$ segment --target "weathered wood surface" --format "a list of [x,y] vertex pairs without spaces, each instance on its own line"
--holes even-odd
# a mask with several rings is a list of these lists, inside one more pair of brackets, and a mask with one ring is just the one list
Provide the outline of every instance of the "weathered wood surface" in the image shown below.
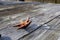
[[[2,34],[3,37],[7,36],[6,37],[9,37],[11,40],[18,40],[19,39],[19,40],[39,40],[39,39],[44,40],[45,39],[45,40],[50,40],[48,39],[49,37],[51,37],[51,36],[49,36],[49,33],[51,35],[55,33],[56,33],[54,30],[49,30],[49,29],[57,28],[57,27],[55,27],[55,24],[57,25],[57,24],[59,24],[59,17],[56,18],[56,16],[60,15],[60,5],[59,4],[42,4],[42,5],[41,4],[34,7],[34,9],[29,12],[20,13],[20,14],[14,14],[14,15],[11,15],[6,17],[7,19],[6,20],[5,19],[3,20],[4,22],[0,22],[0,26],[1,28],[0,28],[0,34]],[[32,21],[31,25],[25,29],[16,30],[18,29],[13,27],[16,23],[19,23],[20,19],[26,19],[26,17],[30,16]],[[28,33],[30,33],[31,31],[36,30],[30,34],[31,34],[27,35]],[[34,29],[38,28],[37,30]],[[25,37],[22,36],[26,35]],[[55,35],[53,37],[57,35]],[[54,38],[52,40],[54,40]],[[50,22],[51,19],[51,22]],[[56,20],[54,21],[54,20]],[[41,26],[41,25],[43,25]],[[47,36],[45,37],[45,36]],[[53,18],[54,18],[54,19]],[[56,18],[56,19],[55,18]],[[52,20],[53,19],[53,20]],[[4,20],[5,20],[5,21]],[[38,27],[39,27],[39,28]],[[59,27],[58,27],[59,28]],[[44,38],[43,37],[44,37]],[[47,38],[48,37],[48,38]]]
[[[59,19],[60,21],[59,17],[54,18],[53,20],[50,20],[52,21],[42,26],[34,32],[27,36],[21,38],[20,40],[57,40],[59,35],[60,38],[59,33],[56,33],[56,31],[59,31],[59,23],[60,23]],[[57,7],[53,6],[54,8],[54,9],[52,9],[48,10],[51,12],[47,13],[50,15],[51,14],[50,18],[47,19],[47,20],[55,16],[60,15],[60,12],[58,11],[56,11],[56,10],[60,10],[58,9],[55,10],[55,9]],[[47,6],[47,5],[46,4],[46,6]],[[54,10],[54,13],[53,11]],[[45,14],[46,14],[46,13],[45,12]],[[52,15],[53,15],[53,16],[52,17]],[[44,17],[45,17],[45,16],[44,15]],[[49,17],[49,16],[48,15],[48,17]],[[40,23],[41,23],[41,22],[40,21]],[[58,28],[58,29],[57,30],[57,28]],[[41,31],[42,31],[42,32],[41,33]]]
[[37,40],[55,40],[59,39],[60,35],[59,36],[60,32],[60,21],[57,20],[60,20],[59,18],[60,16],[59,16],[57,17],[50,22],[44,25],[43,25],[38,29],[34,32],[29,35],[22,38],[20,39],[23,40],[34,40],[32,39]]
[[19,5],[9,6],[5,7],[7,6],[1,8],[0,11],[0,17],[9,15],[16,14],[22,12],[28,11],[32,9],[34,5],[28,4],[30,5],[26,4],[24,5]]

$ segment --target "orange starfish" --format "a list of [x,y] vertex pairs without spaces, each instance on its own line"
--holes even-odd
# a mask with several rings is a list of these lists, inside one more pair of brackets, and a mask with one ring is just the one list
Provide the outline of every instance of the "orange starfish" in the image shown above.
[[32,22],[29,20],[31,18],[28,18],[24,21],[20,21],[20,24],[19,24],[13,27],[18,27],[18,29],[25,28]]

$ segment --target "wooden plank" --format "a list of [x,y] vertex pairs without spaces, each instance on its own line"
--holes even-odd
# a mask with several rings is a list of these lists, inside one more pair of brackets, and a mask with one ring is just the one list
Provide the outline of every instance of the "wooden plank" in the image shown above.
[[[58,38],[54,38],[59,35],[58,34],[57,35],[53,33],[57,33],[55,32],[57,30],[59,29],[60,30],[60,25],[58,25],[60,23],[60,19],[59,19],[60,17],[58,16],[57,18],[53,19],[52,21],[42,26],[42,27],[36,30],[35,32],[31,33],[30,35],[26,36],[24,38],[21,38],[20,40],[32,40],[33,38],[34,40],[40,40],[41,39],[41,40],[54,40]],[[49,39],[49,37],[52,37]],[[58,29],[56,29],[57,27]],[[54,36],[52,36],[54,34]],[[49,25],[48,25],[49,24]],[[53,26],[52,25],[53,25]],[[55,31],[54,30],[55,30]],[[48,37],[48,38],[47,37]]]
[[[41,34],[37,37],[37,39],[34,40],[39,40],[40,38],[41,40],[56,40],[59,39],[60,35],[59,35],[60,34],[60,16],[51,21],[50,23],[44,25],[48,25],[43,28],[43,25],[41,29],[43,28],[43,30],[47,30],[47,26],[49,27],[49,30],[47,32],[43,34],[43,36],[40,37]],[[58,36],[59,36],[59,37]]]
[[[26,4],[24,5],[18,5],[14,6],[14,8],[9,7],[11,8],[4,8],[0,10],[0,17],[10,15],[18,13],[27,11],[28,9],[28,11],[31,10],[32,6],[33,5],[28,4],[30,5]],[[27,7],[27,5],[28,5],[28,6]],[[22,7],[22,8],[21,9],[21,7]],[[16,12],[13,12],[14,11]]]
[[[53,26],[50,26],[46,24],[46,26],[42,26],[40,29],[37,30],[29,35],[21,38],[20,40],[31,40],[34,39],[34,40],[37,40],[37,39],[40,40],[40,39],[42,40],[42,39],[45,39],[43,37],[47,36],[48,35],[54,31],[49,31],[47,32],[47,31],[49,28],[52,27],[54,28]],[[52,12],[53,10],[50,10],[51,13],[49,15],[52,13],[56,14],[57,11],[54,10],[54,12]],[[54,24],[54,22],[56,23],[56,22],[58,19],[56,19],[56,21],[53,20],[54,22],[52,22],[52,25]],[[38,18],[37,14],[35,17],[36,17],[41,20],[41,18]],[[43,21],[39,21],[39,23],[42,23]],[[48,15],[46,14],[47,12],[45,13],[46,14],[46,16],[43,16],[46,17]],[[50,18],[48,18],[48,19],[53,18],[50,16]],[[46,27],[47,29],[44,29],[44,27]],[[52,9],[55,9],[56,7]],[[44,23],[47,19],[45,20]],[[55,17],[56,15],[54,15]],[[42,20],[44,20],[44,19],[42,19]],[[53,16],[53,14],[52,15]],[[41,29],[41,28],[43,28]],[[41,30],[43,30],[41,31]],[[58,10],[58,9],[57,9]],[[58,14],[59,15],[59,14]],[[48,16],[49,17],[49,16]],[[43,18],[43,17],[42,17]],[[59,21],[58,21],[59,22]],[[55,26],[55,25],[54,25]],[[45,34],[46,34],[46,35]],[[39,36],[38,36],[39,35]],[[45,36],[44,36],[45,35]]]
[[[16,40],[34,30],[35,29],[40,26],[39,25],[41,25],[47,22],[53,18],[60,14],[56,14],[56,12],[60,11],[60,9],[59,8],[60,8],[60,6],[57,6],[54,4],[52,5],[53,4],[37,5],[37,6],[35,6],[35,8],[39,6],[39,8],[38,9],[35,9],[29,12],[23,13],[22,14],[16,14],[17,17],[12,20],[11,20],[9,22],[5,23],[5,25],[4,24],[2,24],[3,25],[3,27],[6,25],[8,27],[0,31],[0,32],[3,36],[7,36],[10,37],[12,40]],[[25,19],[25,17],[30,16],[32,21],[32,24],[29,27],[27,27],[27,29],[21,29],[19,31],[16,31],[17,28],[14,28],[12,27],[14,23],[13,23],[13,21],[18,21],[19,22],[20,19]],[[41,32],[41,34],[43,33],[44,34],[47,30],[41,30],[40,32]],[[7,23],[10,23],[10,25],[8,25],[8,26],[6,25]],[[15,17],[14,15],[10,16],[12,18],[12,17]],[[36,35],[38,35],[38,33],[37,34],[34,34],[36,38]],[[17,15],[19,15],[18,17]],[[34,26],[32,26],[34,24]],[[5,35],[8,34],[8,35]],[[40,8],[40,7],[42,7]],[[59,7],[57,8],[57,7]],[[28,29],[28,28],[30,28]],[[57,10],[56,9],[57,9]],[[12,23],[11,23],[12,22]],[[36,25],[37,25],[37,26]],[[40,30],[40,29],[39,29]],[[12,31],[13,30],[13,31]],[[33,37],[33,36],[32,37]]]

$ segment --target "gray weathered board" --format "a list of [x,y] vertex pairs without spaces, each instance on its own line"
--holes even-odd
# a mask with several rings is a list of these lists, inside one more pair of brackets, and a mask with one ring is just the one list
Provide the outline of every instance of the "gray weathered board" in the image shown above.
[[[10,15],[10,16],[3,17],[5,19],[3,20],[4,22],[0,22],[0,34],[2,34],[2,38],[1,39],[3,39],[3,40],[18,40],[19,39],[19,40],[38,40],[41,39],[41,40],[50,40],[50,39],[48,39],[49,37],[51,37],[51,36],[48,36],[50,34],[51,35],[54,34],[54,36],[53,37],[56,36],[55,34],[57,34],[56,32],[54,32],[53,28],[55,28],[56,29],[58,26],[57,25],[59,23],[59,17],[55,19],[53,19],[53,18],[55,18],[56,16],[60,15],[60,5],[59,4],[49,4],[48,2],[47,4],[42,4],[42,5],[40,4],[40,5],[36,5],[33,10],[31,10],[29,12],[19,13],[19,14]],[[32,22],[26,29],[20,29],[20,30],[17,30],[18,29],[13,27],[15,24],[19,23],[20,19],[24,20],[23,19],[26,19],[29,16],[32,18],[30,19]],[[27,36],[23,37],[25,35],[29,33],[39,27],[40,28],[28,35]],[[51,20],[51,23],[50,22],[46,24],[43,23],[49,22],[47,22]],[[42,27],[39,27],[39,26],[43,25]],[[54,38],[51,39],[51,40],[54,40]],[[56,24],[56,27],[55,27],[55,24]],[[53,20],[51,20],[52,18]],[[53,21],[53,20],[55,20]],[[57,35],[59,37],[58,35]],[[45,37],[45,36],[47,36]],[[5,20],[5,21],[4,20]],[[44,24],[44,25],[43,24]],[[52,33],[53,32],[53,33]],[[55,33],[55,34],[54,34]],[[48,38],[47,38],[48,37]]]

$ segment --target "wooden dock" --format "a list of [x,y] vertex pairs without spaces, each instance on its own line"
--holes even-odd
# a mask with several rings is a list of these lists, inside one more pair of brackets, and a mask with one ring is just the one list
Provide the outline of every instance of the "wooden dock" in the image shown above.
[[[48,3],[46,4],[41,4],[33,6],[33,7],[34,8],[29,11],[20,13],[16,14],[18,13],[15,14],[3,17],[1,17],[5,19],[4,20],[0,22],[0,34],[2,34],[2,38],[0,39],[6,40],[4,39],[9,40],[7,39],[12,40],[58,40],[60,36],[60,26],[59,28],[60,24],[60,4],[54,4]],[[26,19],[26,17],[30,16],[32,21],[32,23],[25,29],[16,30],[18,29],[13,27],[15,24],[19,23],[20,19],[23,19],[21,20]]]

